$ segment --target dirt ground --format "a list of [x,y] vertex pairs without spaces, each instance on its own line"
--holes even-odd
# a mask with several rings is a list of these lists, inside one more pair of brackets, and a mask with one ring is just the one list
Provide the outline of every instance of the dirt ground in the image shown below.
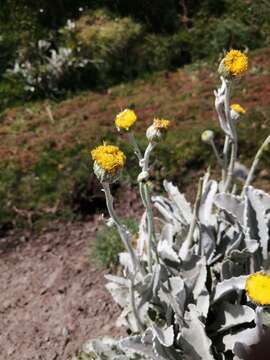
[[6,237],[0,239],[0,359],[23,360],[47,360],[66,359],[80,349],[82,344],[88,339],[102,335],[116,335],[124,334],[124,330],[118,329],[114,325],[119,311],[104,287],[104,275],[106,271],[98,268],[88,257],[89,244],[93,244],[98,221],[96,216],[92,221],[76,224],[69,224],[57,223],[38,236],[31,234],[10,234]]

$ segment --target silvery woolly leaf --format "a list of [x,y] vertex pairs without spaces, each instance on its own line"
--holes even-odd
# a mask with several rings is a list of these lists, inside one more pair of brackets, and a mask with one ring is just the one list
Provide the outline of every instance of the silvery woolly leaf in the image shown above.
[[246,261],[245,261],[241,263],[238,262],[233,260],[234,259],[226,258],[221,264],[221,268],[220,272],[223,280],[229,279],[232,277],[237,277],[242,275],[246,270]]
[[128,288],[125,287],[127,286],[123,286],[113,282],[110,282],[105,285],[106,288],[110,293],[116,303],[122,308],[123,308],[126,306],[129,292]]
[[207,261],[207,263],[210,263],[213,258],[215,254],[216,243],[214,235],[210,227],[207,227],[201,224],[200,229],[200,238],[199,243],[200,247],[199,252],[201,255],[206,257]]
[[173,347],[166,347],[161,344],[156,338],[153,342],[154,353],[158,356],[160,360],[164,359],[165,360],[181,360],[181,355],[179,351],[175,351],[177,350]]
[[200,202],[199,212],[198,217],[201,224],[208,225],[210,224],[214,226],[216,217],[212,214],[212,210],[214,202],[214,198],[216,194],[218,187],[217,182],[213,180],[209,181],[208,181],[204,189]]
[[197,298],[205,288],[205,284],[207,276],[207,274],[206,261],[204,257],[201,258],[193,256],[192,260],[191,258],[189,265],[188,263],[182,265],[183,271],[180,272],[185,280],[185,285],[187,286],[189,294],[193,294],[194,299],[198,299]]
[[177,232],[173,224],[167,223],[163,226],[161,233],[161,241],[166,241],[171,246],[173,246],[174,238],[174,237]]
[[164,241],[160,241],[158,244],[158,248],[157,249],[160,256],[164,261],[168,260],[175,263],[180,263],[180,260],[177,254],[165,239]]
[[205,326],[198,318],[198,314],[196,310],[194,304],[193,306],[189,305],[190,311],[185,314],[187,314],[186,319],[186,326],[182,326],[182,334],[180,338],[180,345],[184,348],[184,353],[190,356],[192,360],[214,360],[211,349],[211,341],[206,334],[205,330]]
[[133,267],[131,259],[130,254],[126,252],[122,252],[120,253],[119,254],[119,262],[123,267],[125,269],[129,271],[127,272],[133,273],[134,270]]
[[246,329],[235,333],[231,333],[227,334],[223,337],[223,342],[225,346],[225,351],[231,350],[237,356],[241,359],[243,359],[243,352],[250,346],[255,344],[259,342],[260,338],[259,333],[257,327],[253,327],[255,328]]
[[212,331],[222,332],[236,326],[254,321],[255,317],[255,313],[253,309],[248,306],[236,304],[231,304],[227,302],[218,305],[218,309],[217,316],[214,323],[209,327],[209,330]]
[[135,289],[140,293],[140,301],[138,307],[139,310],[145,303],[150,301],[151,299],[153,300],[156,296],[160,285],[159,283],[161,280],[161,269],[160,265],[156,265],[153,269],[153,273],[151,274],[147,274],[143,281],[141,285],[135,285]]
[[118,276],[109,274],[105,274],[104,276],[106,280],[107,280],[111,282],[119,285],[122,286],[129,288],[130,284],[130,280],[123,277]]
[[175,205],[177,208],[179,212],[179,216],[184,220],[186,224],[190,224],[191,221],[193,216],[192,215],[192,209],[190,204],[186,199],[184,195],[180,193],[177,187],[172,184],[172,183],[165,180],[163,184],[165,189],[168,194],[168,195],[171,200]]
[[146,224],[147,219],[147,215],[146,210],[142,215],[139,227],[139,238],[137,244],[137,253],[140,257],[143,255],[145,247],[145,244],[147,244],[148,235],[147,230],[147,222]]
[[241,247],[241,243],[243,243],[244,233],[238,230],[233,227],[230,227],[226,233],[226,237],[230,237],[230,232],[231,234],[231,240],[228,244],[225,252],[225,256],[230,256],[231,252],[235,250],[239,250]]
[[[129,301],[129,297],[127,297],[127,304],[121,313],[116,322],[116,326],[120,327],[123,326],[129,329],[134,333],[138,333],[139,329],[137,319],[136,319],[132,310],[131,305]],[[144,304],[140,309],[139,314],[142,323],[147,323],[148,317],[147,318],[148,303]]]
[[161,196],[154,196],[156,197],[152,197],[152,200],[154,205],[168,223],[171,223],[174,227],[175,231],[180,232],[184,223],[181,220],[178,215],[174,205],[167,199]]
[[[124,352],[120,349],[118,345],[118,341],[108,337],[98,338],[93,340],[87,341],[83,346],[83,353],[86,359],[92,359],[101,360],[105,358],[107,359],[120,360],[134,360],[139,359],[137,355],[132,353]],[[146,359],[141,357],[140,359]]]
[[160,343],[161,344],[166,347],[169,347],[173,345],[174,341],[174,334],[173,325],[170,326],[164,329],[159,327],[153,323],[152,328],[153,336],[157,338]]
[[142,336],[130,336],[119,341],[120,348],[124,350],[133,351],[137,353],[153,360],[163,360],[161,357],[156,355],[153,350],[152,342],[148,343],[142,341]]
[[222,86],[215,94],[216,98],[215,99],[215,106],[217,113],[220,125],[222,129],[227,136],[231,138],[232,136],[230,128],[226,120],[224,112],[224,93],[223,93],[219,90],[223,90],[224,88],[224,86]]
[[206,287],[202,291],[197,298],[197,302],[196,305],[199,315],[206,319],[208,314],[210,303],[210,297]]
[[161,301],[167,304],[168,307],[172,307],[176,315],[176,320],[178,323],[182,323],[185,308],[186,296],[185,285],[183,279],[180,277],[172,277],[165,283],[164,283],[158,293],[160,300]]
[[230,216],[236,221],[240,224],[243,224],[244,205],[244,201],[239,197],[231,194],[224,193],[220,193],[215,196],[215,201],[214,199],[215,204],[218,208],[222,210]]
[[219,300],[224,296],[233,291],[244,290],[245,288],[246,281],[248,276],[243,275],[238,277],[233,277],[229,279],[227,279],[222,282],[218,283],[215,289],[215,292],[213,300],[215,302]]
[[[246,195],[250,203],[256,214],[257,226],[257,230],[260,242],[262,248],[262,252],[264,260],[267,260],[268,256],[269,231],[266,217],[265,212],[265,208],[259,196],[251,185],[246,188]],[[253,237],[254,240],[258,237]]]

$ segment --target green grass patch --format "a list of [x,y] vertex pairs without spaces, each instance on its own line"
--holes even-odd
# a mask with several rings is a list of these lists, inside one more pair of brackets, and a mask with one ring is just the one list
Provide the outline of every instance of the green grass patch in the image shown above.
[[[89,253],[91,259],[95,259],[98,265],[102,265],[106,267],[110,267],[119,263],[119,258],[118,260],[119,253],[125,251],[125,249],[117,230],[114,225],[110,226],[104,225],[99,228],[99,229],[96,235],[96,241],[95,239],[94,249],[90,249]],[[123,221],[123,223],[130,232],[135,244],[138,234],[138,224],[134,219],[130,218]]]

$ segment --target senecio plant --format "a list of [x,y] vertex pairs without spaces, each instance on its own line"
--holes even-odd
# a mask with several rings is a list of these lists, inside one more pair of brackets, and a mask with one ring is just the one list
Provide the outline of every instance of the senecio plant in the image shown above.
[[[270,325],[270,298],[269,251],[270,195],[251,186],[257,165],[270,140],[270,135],[257,152],[250,170],[237,162],[238,147],[237,124],[246,111],[238,104],[230,104],[231,92],[236,81],[246,73],[248,66],[248,58],[242,51],[229,50],[219,65],[221,85],[214,93],[217,116],[224,135],[224,144],[222,152],[216,146],[213,131],[207,130],[202,135],[202,140],[211,146],[221,170],[220,181],[210,179],[209,171],[199,180],[196,199],[193,207],[172,183],[164,181],[165,196],[153,195],[148,182],[151,154],[170,128],[170,121],[156,118],[145,133],[149,142],[145,152],[141,151],[132,132],[132,127],[138,118],[134,111],[127,109],[116,116],[115,123],[118,130],[126,132],[137,156],[141,170],[138,176],[139,191],[145,210],[139,226],[139,236],[136,249],[131,242],[131,235],[121,222],[113,206],[113,198],[110,191],[110,185],[119,179],[126,160],[125,155],[117,146],[104,144],[91,151],[94,162],[94,171],[103,186],[111,221],[117,228],[127,251],[119,255],[124,276],[106,275],[108,282],[106,286],[122,310],[118,323],[127,327],[129,336],[118,341],[106,338],[91,341],[85,345],[85,353],[92,359],[109,359],[198,360],[245,359],[253,345],[257,343]],[[241,176],[242,182],[236,181]]]

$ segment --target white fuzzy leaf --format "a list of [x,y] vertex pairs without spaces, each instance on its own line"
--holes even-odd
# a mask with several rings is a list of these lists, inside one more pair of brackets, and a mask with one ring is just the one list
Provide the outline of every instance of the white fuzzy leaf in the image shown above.
[[227,302],[226,303],[220,304],[215,322],[211,325],[210,329],[218,332],[222,332],[238,325],[254,321],[255,317],[255,313],[253,309],[248,306],[236,304],[231,304]]
[[206,288],[199,294],[198,298],[197,296],[197,301],[196,305],[198,313],[206,319],[208,314],[210,303],[210,297],[208,292]]
[[202,224],[206,225],[210,224],[212,225],[215,221],[215,217],[213,217],[212,212],[213,205],[214,201],[214,198],[218,188],[217,182],[212,180],[206,184],[206,185],[201,198],[199,212],[199,220]]
[[192,209],[190,204],[186,199],[184,195],[180,193],[177,187],[172,184],[172,183],[165,180],[164,183],[164,187],[167,192],[169,197],[173,202],[177,208],[179,212],[179,214],[185,221],[188,225],[191,222],[192,218]]
[[182,334],[180,338],[180,343],[184,350],[186,354],[190,356],[193,360],[214,360],[211,349],[211,341],[208,337],[205,332],[205,326],[198,318],[198,314],[195,309],[195,306],[190,306],[190,311],[187,316],[186,321],[187,326],[182,326]]
[[119,343],[120,347],[124,350],[133,351],[137,353],[147,357],[154,360],[159,360],[163,359],[161,357],[156,355],[153,350],[152,343],[150,343],[142,342],[142,337],[140,336],[130,336],[130,337],[120,340]]
[[147,244],[148,235],[147,230],[147,226],[146,222],[147,218],[147,215],[146,210],[142,215],[139,227],[139,238],[137,244],[137,253],[140,257],[143,255],[145,247],[145,244]]
[[174,342],[174,332],[173,327],[172,325],[164,329],[159,328],[157,325],[153,324],[152,327],[153,334],[163,346],[168,347],[172,346]]
[[235,290],[244,290],[245,288],[246,281],[248,276],[243,275],[238,277],[233,277],[217,284],[215,291],[215,294],[213,300],[215,302],[222,298],[222,297]]
[[158,247],[157,249],[160,256],[163,260],[169,260],[176,263],[181,263],[177,254],[169,244],[167,241],[162,241],[158,243]]
[[262,250],[263,257],[266,261],[268,257],[269,231],[266,217],[265,212],[265,208],[260,198],[257,194],[253,187],[249,186],[246,190],[246,195],[248,198],[256,214],[258,233]]
[[241,224],[243,223],[244,205],[244,201],[239,197],[235,196],[231,194],[224,193],[220,193],[215,196],[215,205],[220,209],[224,211],[235,219],[235,221],[239,222]]
[[[234,333],[230,333],[224,336],[223,338],[223,342],[225,346],[226,351],[230,350],[234,352],[235,350],[235,345],[238,343],[243,344],[246,346],[250,346],[255,344],[259,342],[260,338],[259,337],[259,333],[257,327],[249,329],[247,329]],[[242,359],[241,355],[237,353],[235,354],[240,357]]]

